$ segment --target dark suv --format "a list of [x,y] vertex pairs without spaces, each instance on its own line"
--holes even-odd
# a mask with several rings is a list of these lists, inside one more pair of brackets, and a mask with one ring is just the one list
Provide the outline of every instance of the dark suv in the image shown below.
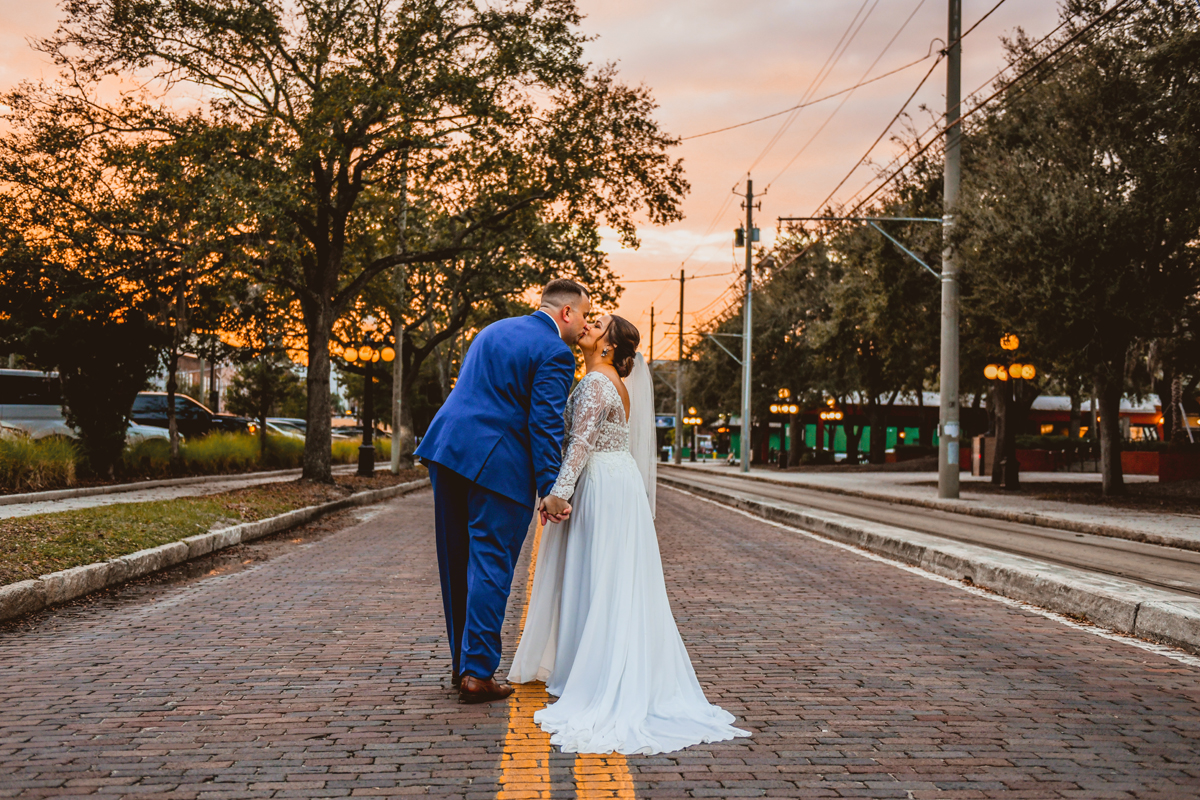
[[[177,425],[180,434],[187,438],[197,438],[214,431],[243,432],[254,433],[258,427],[249,419],[232,415],[213,413],[206,407],[190,397],[176,394],[175,402]],[[132,409],[132,421],[145,425],[163,428],[168,428],[167,409],[167,394],[163,392],[140,392],[134,402]]]

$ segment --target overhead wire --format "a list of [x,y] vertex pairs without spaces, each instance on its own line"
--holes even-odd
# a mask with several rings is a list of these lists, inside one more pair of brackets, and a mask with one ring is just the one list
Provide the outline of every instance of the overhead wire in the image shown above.
[[[1108,17],[1133,0],[1119,0],[1116,4],[1052,49],[1041,58],[958,117],[946,124],[934,123],[926,132],[935,127],[939,128],[936,135],[927,143],[919,148],[898,168],[889,175],[868,195],[851,208],[845,216],[849,217],[854,215],[907,168],[914,161],[934,145],[942,140],[942,136],[951,128],[990,103],[995,98],[1007,93],[1024,78],[1070,46]],[[1038,46],[1075,19],[1071,18],[1066,20],[1034,45]],[[793,257],[784,267],[792,265],[811,248],[806,247]],[[1018,97],[1031,87],[1027,86],[1013,97]],[[996,74],[1002,74],[1015,65],[1010,65]],[[1064,59],[1055,68],[1059,68],[1068,61]]]
[[[852,96],[853,90],[844,96],[838,105],[799,150],[767,184],[767,189],[786,172],[791,166],[808,148],[836,116]],[[887,52],[927,0],[918,0],[917,4],[909,15],[865,71],[860,79],[861,84]]]
[[919,148],[896,170],[866,197],[858,202],[846,216],[852,216],[902,173],[904,169],[930,148],[934,143],[938,142],[943,134],[988,104],[992,100],[1008,91],[1028,75],[1076,41],[1105,19],[1133,0],[1119,0],[1114,5],[1064,41],[1056,46],[1048,53],[967,111],[961,112],[959,117],[940,127],[938,134],[925,145]]
[[[801,97],[801,102],[807,101],[820,87],[835,67],[874,9],[879,4],[877,0],[864,17],[862,13],[870,0],[864,0],[861,5],[822,66],[812,80]],[[770,151],[794,121],[800,110],[796,108],[784,121],[777,132],[772,136],[758,156],[752,163],[748,171],[752,171]],[[863,16],[862,22],[859,23],[859,16]]]
[[[899,117],[907,105],[914,98],[910,97],[900,111],[892,120],[856,165],[839,184],[817,207],[813,214],[819,213],[836,192],[862,163]],[[963,98],[962,103],[968,103],[986,87],[993,84],[1007,72],[1014,68],[1015,64],[1008,64]],[[954,41],[959,42],[997,9],[1006,0],[1001,0]],[[1062,22],[1036,42],[1034,47],[1038,47],[1071,23],[1071,18]],[[848,205],[871,186],[880,176],[876,176],[868,181],[863,187],[850,196],[843,205]],[[941,121],[936,120],[915,138],[915,143],[919,146],[920,141],[941,125]],[[908,153],[907,149],[894,157],[880,172],[885,174]],[[942,56],[949,50],[948,46]]]
[[680,141],[686,141],[700,138],[744,127],[774,118],[782,115],[818,104],[879,81],[909,69],[933,57],[935,53],[931,52],[923,56],[879,75],[815,99],[801,103],[771,114],[702,133],[681,137]]
[[[999,0],[992,7],[939,53],[937,60],[886,126],[849,171],[818,206],[814,216],[820,211],[866,160],[903,114],[916,95],[932,75],[937,66],[946,56],[951,48],[958,44],[1004,4],[1007,0]],[[998,78],[1006,71],[1006,67],[982,85],[987,85]],[[1061,24],[1040,41],[1044,41],[1060,29]],[[925,133],[937,125],[936,121]]]

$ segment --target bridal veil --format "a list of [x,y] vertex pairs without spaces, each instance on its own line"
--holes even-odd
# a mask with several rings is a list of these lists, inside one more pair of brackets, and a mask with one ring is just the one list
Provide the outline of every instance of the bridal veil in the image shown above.
[[630,397],[629,427],[630,431],[630,450],[644,481],[652,515],[656,509],[656,457],[657,445],[654,406],[654,395],[653,378],[646,362],[641,353],[636,353],[631,373],[624,381]]

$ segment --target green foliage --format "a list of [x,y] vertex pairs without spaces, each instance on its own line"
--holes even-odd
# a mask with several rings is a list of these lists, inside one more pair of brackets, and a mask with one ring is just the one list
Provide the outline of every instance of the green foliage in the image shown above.
[[36,440],[22,436],[0,438],[0,490],[17,492],[36,491],[70,486],[75,483],[76,465],[79,454],[75,444],[66,438],[54,436]]
[[[230,382],[226,394],[226,403],[231,413],[257,419],[273,416],[290,416],[285,411],[304,407],[305,393],[303,381],[292,369],[291,363],[284,359],[264,356],[242,366]],[[303,413],[296,416],[306,417]]]
[[80,433],[80,448],[87,470],[102,477],[110,478],[124,446],[132,403],[155,369],[161,333],[137,298],[126,297],[118,278],[99,272],[68,268],[14,236],[0,243],[0,327],[0,339],[43,369],[57,371],[61,382],[66,421]]
[[[340,464],[353,464],[358,463],[358,454],[361,440],[357,439],[350,440],[344,439],[334,439],[332,443],[332,462]],[[374,439],[373,444],[376,451],[376,462],[390,460],[391,446],[391,439]]]
[[[613,228],[625,245],[636,244],[638,216],[658,225],[681,218],[680,199],[688,188],[680,162],[666,153],[675,140],[657,127],[648,90],[621,85],[612,67],[593,68],[584,58],[579,14],[571,0],[521,0],[496,6],[456,0],[408,3],[320,0],[298,6],[197,0],[184,4],[154,1],[138,4],[69,3],[59,32],[43,44],[63,70],[58,84],[19,87],[3,98],[10,131],[0,138],[0,171],[50,228],[83,232],[131,263],[167,262],[170,286],[189,297],[207,286],[220,294],[247,283],[245,297],[274,295],[267,307],[301,317],[308,361],[310,429],[305,474],[328,481],[329,340],[334,327],[374,280],[404,266],[405,302],[387,301],[422,340],[401,343],[402,359],[415,359],[460,329],[475,309],[511,300],[555,274],[576,275],[605,295],[618,292],[599,247],[601,226]],[[115,75],[130,89],[111,105],[100,104],[98,86]],[[186,327],[185,303],[169,294],[177,334]]]

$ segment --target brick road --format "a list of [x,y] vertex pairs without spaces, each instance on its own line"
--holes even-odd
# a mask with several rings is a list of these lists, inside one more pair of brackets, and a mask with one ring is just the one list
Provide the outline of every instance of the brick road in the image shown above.
[[[1092,634],[662,489],[658,518],[668,584],[678,622],[709,698],[733,712],[754,737],[656,757],[596,758],[551,753],[526,720],[536,704],[537,686],[507,705],[460,707],[450,694],[427,492],[397,500],[371,519],[251,568],[117,600],[64,609],[0,633],[0,797],[112,796],[194,798],[393,796],[700,797],[1200,797],[1200,669]],[[524,598],[526,567],[520,567],[505,639],[511,655]]]

